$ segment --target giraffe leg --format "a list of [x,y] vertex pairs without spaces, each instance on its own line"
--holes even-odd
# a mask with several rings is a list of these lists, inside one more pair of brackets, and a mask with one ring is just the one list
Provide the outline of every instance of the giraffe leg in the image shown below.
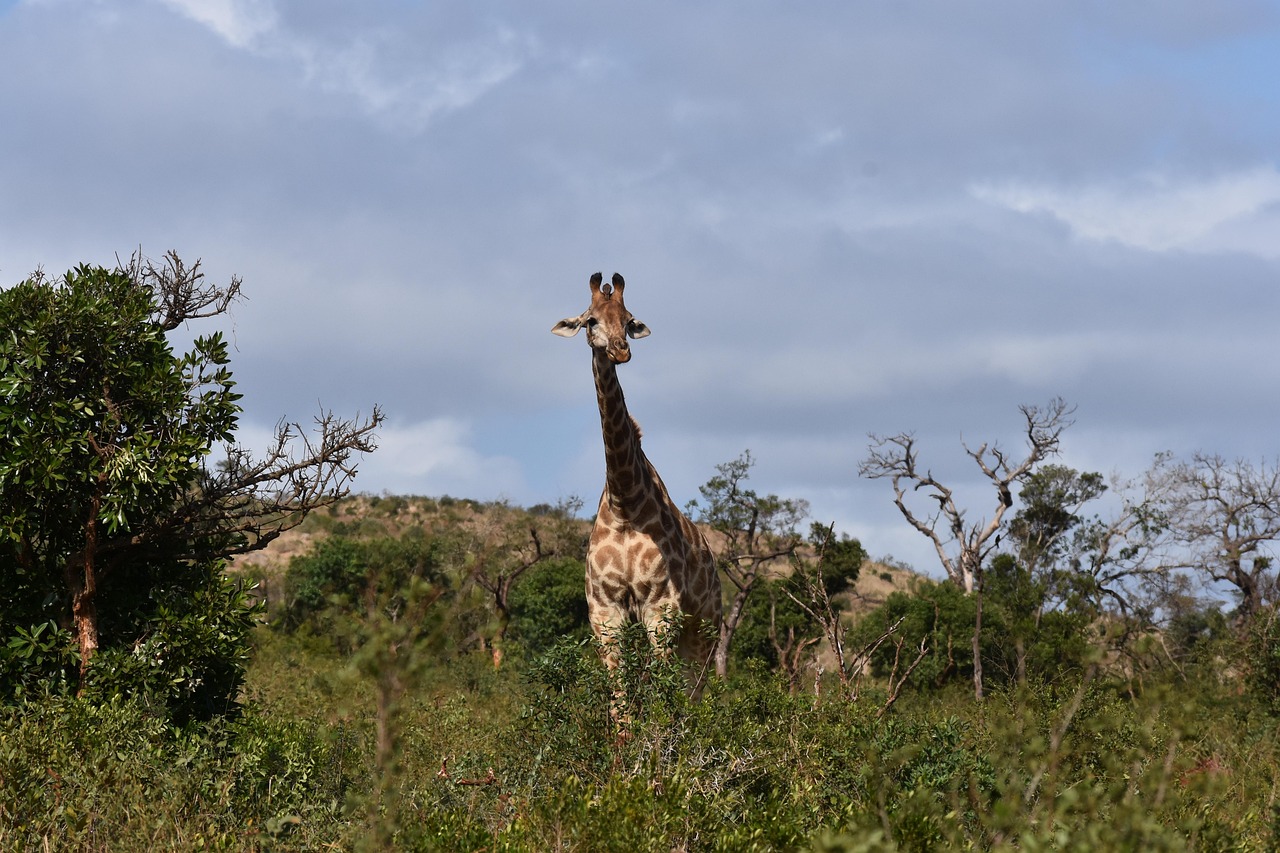
[[676,605],[671,603],[649,608],[645,614],[644,622],[653,652],[658,658],[665,659],[673,652],[682,652],[685,618]]
[[696,700],[700,697],[708,676],[714,664],[714,652],[718,637],[711,635],[710,621],[681,612],[676,604],[668,604],[649,613],[646,618],[646,625],[654,652],[660,659],[667,659],[674,652],[683,660],[685,672],[689,685],[689,695]]
[[588,599],[589,620],[596,639],[601,660],[605,666],[611,690],[610,715],[619,744],[628,738],[631,719],[623,682],[621,646],[623,630],[626,623],[626,614],[620,609]]

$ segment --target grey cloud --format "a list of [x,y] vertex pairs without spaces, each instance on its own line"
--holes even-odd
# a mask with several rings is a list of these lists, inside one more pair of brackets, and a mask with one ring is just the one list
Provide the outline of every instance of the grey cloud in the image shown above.
[[550,324],[585,307],[586,277],[598,269],[628,276],[628,305],[654,329],[622,376],[654,461],[682,501],[722,463],[749,446],[759,460],[757,488],[811,499],[816,515],[845,524],[876,553],[908,554],[911,540],[883,486],[855,477],[868,432],[914,430],[952,477],[968,478],[959,437],[1018,441],[1017,405],[1061,395],[1081,406],[1063,458],[1135,474],[1156,449],[1266,452],[1276,419],[1271,331],[1279,318],[1275,255],[1258,252],[1274,210],[1226,221],[1192,252],[1087,237],[1059,208],[1004,205],[975,186],[1045,187],[1074,202],[1093,189],[1123,195],[1154,179],[1191,187],[1274,167],[1276,94],[1255,81],[1276,79],[1276,16],[1256,3],[1119,4],[929,3],[903,8],[829,2],[788,9],[735,5],[447,4],[272,2],[266,22],[224,35],[163,5],[67,2],[22,4],[0,15],[0,52],[23,73],[0,84],[0,276],[15,281],[40,263],[53,270],[142,248],[203,257],[211,277],[243,276],[248,297],[227,322],[253,428],[329,406],[344,413],[384,404],[395,427],[386,462],[369,465],[361,489],[449,490],[534,503],[572,492],[593,500],[603,470],[587,347],[549,335]]

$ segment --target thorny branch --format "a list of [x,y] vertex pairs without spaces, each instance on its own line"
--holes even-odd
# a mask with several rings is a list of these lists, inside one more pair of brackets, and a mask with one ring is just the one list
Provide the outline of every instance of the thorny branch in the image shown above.
[[205,281],[199,258],[189,266],[172,250],[166,252],[162,261],[158,265],[137,250],[126,263],[117,259],[117,266],[133,279],[151,290],[157,306],[154,317],[164,331],[171,331],[190,320],[212,317],[224,313],[234,301],[241,298],[241,279],[234,275],[226,287]]

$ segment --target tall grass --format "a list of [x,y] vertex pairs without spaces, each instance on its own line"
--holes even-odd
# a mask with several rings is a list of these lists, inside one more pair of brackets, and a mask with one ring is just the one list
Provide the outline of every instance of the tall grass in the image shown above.
[[881,719],[878,704],[791,694],[777,675],[750,666],[727,682],[713,682],[699,703],[687,700],[678,664],[648,657],[638,646],[628,695],[631,729],[621,738],[608,712],[614,688],[588,643],[566,640],[545,654],[495,671],[483,653],[425,659],[391,720],[397,753],[394,763],[378,761],[378,675],[318,638],[262,631],[239,718],[177,729],[128,700],[96,705],[70,698],[40,697],[0,714],[0,850],[313,850],[317,849],[534,850],[1262,850],[1276,844],[1277,721],[1268,708],[1209,672],[1135,691],[1096,672],[1074,682],[1004,689],[978,705],[966,692],[908,693]]

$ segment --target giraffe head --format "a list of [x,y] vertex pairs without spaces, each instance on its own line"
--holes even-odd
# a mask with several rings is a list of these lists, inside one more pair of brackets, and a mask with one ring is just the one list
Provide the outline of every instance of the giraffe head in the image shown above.
[[552,332],[563,337],[573,337],[584,326],[587,330],[587,341],[593,349],[602,350],[612,363],[619,364],[626,363],[631,356],[628,338],[639,339],[651,334],[649,328],[634,318],[624,305],[623,298],[625,282],[622,276],[616,273],[612,277],[612,286],[602,285],[602,274],[597,272],[590,279],[591,305],[582,315],[561,320],[553,327]]

